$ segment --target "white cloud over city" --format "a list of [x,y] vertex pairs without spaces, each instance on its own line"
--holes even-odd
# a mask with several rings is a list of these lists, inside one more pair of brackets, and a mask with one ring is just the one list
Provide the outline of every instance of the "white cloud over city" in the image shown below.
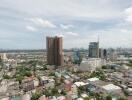
[[36,18],[38,17],[34,18],[30,18],[29,21],[30,21],[37,25],[41,27],[48,28],[55,28],[57,26],[55,25],[51,22],[49,20],[45,20],[41,18]]
[[38,49],[45,48],[45,40],[46,36],[52,36],[59,35],[63,36],[64,40],[64,48],[68,48],[81,47],[88,48],[89,42],[93,41],[97,41],[98,33],[100,37],[100,46],[105,48],[114,47],[132,47],[132,28],[131,30],[132,24],[132,0],[0,0],[0,38],[0,42],[1,48],[6,49],[14,49],[12,48],[19,49]]
[[126,17],[126,21],[128,21],[132,22],[132,7],[130,7],[125,10]]

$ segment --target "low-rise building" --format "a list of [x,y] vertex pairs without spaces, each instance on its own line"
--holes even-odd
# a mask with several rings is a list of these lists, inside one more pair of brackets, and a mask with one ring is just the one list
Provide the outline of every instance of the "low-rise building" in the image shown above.
[[83,98],[88,97],[88,95],[83,93],[84,94],[81,94],[82,99]]
[[40,97],[39,100],[47,100],[46,96],[44,95]]
[[30,91],[34,89],[35,89],[35,87],[39,86],[39,81],[36,77],[30,76],[32,77],[27,77],[23,80],[22,81],[22,87],[25,93],[26,92]]
[[86,79],[88,80],[88,82],[100,81],[99,80],[99,78],[95,77],[93,78]]
[[97,68],[101,68],[101,66],[106,64],[105,60],[104,59],[96,58],[91,58],[87,59],[83,59],[83,60],[78,68],[79,68],[80,71],[88,71],[92,72],[96,70]]
[[71,85],[72,85],[70,81],[68,80],[66,80],[64,81],[65,85],[65,90],[67,91],[71,91]]
[[56,98],[58,99],[56,100],[67,100],[65,96],[60,96]]
[[74,85],[76,85],[77,87],[84,86],[85,86],[89,83],[79,82],[75,82]]
[[30,94],[24,94],[23,96],[22,94],[21,100],[30,100],[31,98]]
[[127,90],[126,88],[126,92],[128,93],[128,95],[132,96],[132,88],[128,88]]
[[71,94],[77,94],[78,92],[77,86],[74,84],[71,86]]
[[120,87],[113,84],[110,84],[106,85],[102,86],[102,87],[105,91],[109,93],[116,92],[120,92],[121,90],[121,88]]
[[41,76],[43,77],[40,77],[40,82],[41,86],[45,86],[43,87],[47,88],[51,87],[49,88],[54,88],[55,84],[55,80],[53,79],[51,79],[45,76]]

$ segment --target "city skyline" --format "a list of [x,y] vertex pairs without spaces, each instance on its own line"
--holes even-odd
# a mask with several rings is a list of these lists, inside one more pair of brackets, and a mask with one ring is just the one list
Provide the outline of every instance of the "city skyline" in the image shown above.
[[111,47],[115,48],[117,47],[132,48],[132,32],[131,28],[132,24],[132,1],[130,0],[99,0],[101,1],[95,0],[54,0],[56,1],[50,0],[12,0],[14,1],[8,0],[1,0],[0,3],[0,48],[3,49],[46,49],[46,36],[54,36],[58,35],[64,37],[64,48],[68,49],[76,47],[80,48],[81,47],[88,48],[89,43],[92,42],[97,41],[99,34],[100,40],[100,47],[107,48]]

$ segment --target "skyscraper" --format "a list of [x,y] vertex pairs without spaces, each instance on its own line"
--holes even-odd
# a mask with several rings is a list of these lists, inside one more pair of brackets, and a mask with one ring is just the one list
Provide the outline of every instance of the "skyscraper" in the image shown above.
[[89,47],[89,57],[92,58],[99,58],[99,42],[90,42]]
[[73,59],[74,63],[79,64],[80,64],[81,60],[81,55],[79,50],[74,50],[73,55]]
[[64,62],[63,57],[63,41],[62,37],[54,36],[56,37],[48,37],[46,38],[47,46],[47,63],[50,65],[62,66]]
[[99,57],[103,59],[107,59],[107,50],[105,49],[100,48],[99,51]]

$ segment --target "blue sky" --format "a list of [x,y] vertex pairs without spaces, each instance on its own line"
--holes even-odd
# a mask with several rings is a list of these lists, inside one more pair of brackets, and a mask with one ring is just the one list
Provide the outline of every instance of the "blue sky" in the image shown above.
[[106,48],[113,47],[113,48],[118,47],[132,47],[132,0],[0,0],[0,48],[3,49],[40,49],[45,48],[46,41],[45,40],[46,36],[53,36],[58,35],[63,36],[64,40],[64,48],[68,48],[81,47],[88,48],[89,42],[93,41],[97,41],[98,34],[100,38],[100,47]]

